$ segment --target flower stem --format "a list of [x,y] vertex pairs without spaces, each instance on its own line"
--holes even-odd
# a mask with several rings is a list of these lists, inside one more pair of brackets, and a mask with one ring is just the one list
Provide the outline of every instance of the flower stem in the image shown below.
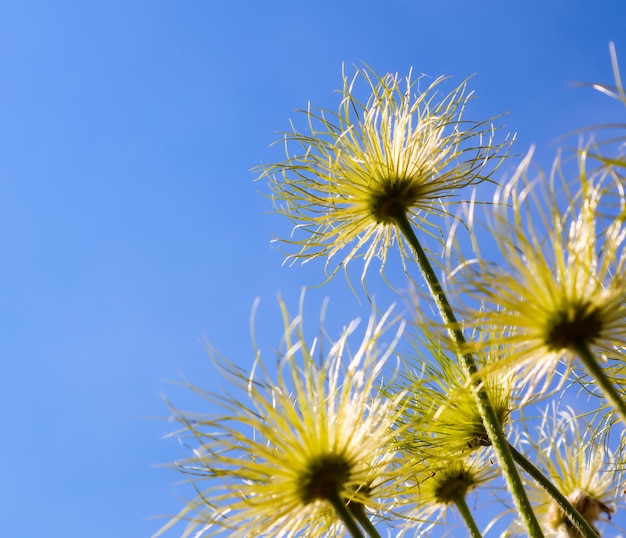
[[613,408],[618,414],[623,424],[626,425],[626,404],[613,384],[608,378],[587,345],[582,344],[576,347],[577,355],[586,368],[588,372],[603,392],[604,397],[607,399]]
[[459,494],[454,498],[454,502],[458,509],[464,521],[468,528],[471,538],[482,538],[482,534],[478,528],[474,519],[468,506],[464,494]]
[[531,476],[539,486],[545,490],[559,507],[572,524],[578,531],[583,538],[598,538],[598,534],[593,528],[572,505],[567,499],[542,472],[533,465],[525,456],[510,445],[509,448],[519,466]]
[[496,454],[502,471],[516,506],[531,538],[543,538],[543,534],[531,506],[525,491],[500,422],[482,382],[477,374],[478,368],[475,360],[472,354],[462,351],[466,341],[453,310],[429,261],[414,231],[406,214],[402,212],[395,215],[395,223],[409,245],[411,249],[441,316],[447,328],[448,333],[457,348],[457,355],[468,377],[471,381],[475,390],[477,406],[482,418],[484,426]]
[[348,508],[345,503],[336,490],[328,491],[328,495],[326,498],[334,508],[337,515],[342,521],[353,538],[365,538],[352,513]]
[[364,508],[363,504],[350,504],[351,511],[354,516],[364,529],[368,535],[372,538],[382,538],[378,532],[372,523],[367,516]]

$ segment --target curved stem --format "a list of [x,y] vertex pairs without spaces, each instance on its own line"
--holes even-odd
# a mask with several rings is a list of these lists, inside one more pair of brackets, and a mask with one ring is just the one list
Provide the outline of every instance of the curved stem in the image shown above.
[[466,501],[465,496],[461,494],[462,495],[458,495],[454,498],[454,502],[458,509],[464,521],[468,528],[471,538],[482,538],[482,534],[478,528],[469,508]]
[[457,348],[457,356],[473,386],[475,390],[477,406],[481,415],[484,426],[495,452],[512,497],[529,534],[530,538],[543,538],[543,534],[526,494],[519,474],[517,470],[501,425],[480,377],[476,375],[479,369],[472,354],[462,351],[466,341],[452,308],[443,290],[435,272],[417,238],[406,214],[400,212],[395,218],[395,222],[411,249],[441,316],[445,324],[449,335]]
[[626,404],[617,390],[614,385],[608,378],[587,345],[584,344],[577,346],[576,351],[577,355],[591,376],[603,392],[604,397],[607,399],[613,408],[618,414],[623,424],[626,425]]
[[508,445],[515,460],[521,468],[537,482],[537,484],[545,490],[559,507],[572,524],[584,538],[598,538],[598,534],[593,528],[572,505],[567,499],[542,472],[533,465],[524,455],[519,452],[512,445]]
[[367,516],[363,504],[350,504],[351,511],[354,516],[361,525],[366,532],[369,537],[374,538],[381,538],[381,536]]
[[328,491],[328,497],[326,497],[335,510],[336,514],[342,521],[353,538],[364,538],[363,534],[352,513],[347,507],[344,500],[341,498],[336,490]]

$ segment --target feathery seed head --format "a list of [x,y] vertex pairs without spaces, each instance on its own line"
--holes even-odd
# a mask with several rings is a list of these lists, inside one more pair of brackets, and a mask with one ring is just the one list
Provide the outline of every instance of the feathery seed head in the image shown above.
[[403,411],[404,393],[391,400],[378,397],[377,379],[400,334],[401,325],[388,348],[381,344],[381,337],[390,325],[390,310],[379,321],[372,317],[356,350],[348,350],[358,323],[352,322],[322,358],[315,357],[316,346],[305,341],[302,317],[291,318],[282,304],[285,325],[284,344],[275,375],[270,373],[258,354],[253,373],[249,374],[217,356],[217,366],[228,380],[247,394],[248,403],[230,390],[220,395],[191,388],[222,408],[222,415],[193,415],[173,409],[182,429],[178,434],[181,438],[190,437],[195,440],[194,455],[175,464],[194,486],[197,495],[160,533],[181,520],[189,520],[184,536],[212,536],[227,529],[231,536],[294,536],[302,532],[318,535],[342,535],[342,528],[329,500],[339,498],[352,510],[375,509],[378,515],[392,508],[398,495],[396,487],[398,475],[396,433],[398,419]]
[[[438,91],[446,78],[440,76],[422,91],[417,85],[424,79],[411,80],[411,74],[404,80],[390,73],[380,77],[366,68],[357,69],[353,80],[344,75],[341,103],[338,112],[306,110],[308,133],[296,129],[285,135],[286,161],[261,167],[261,176],[269,178],[277,211],[289,217],[295,224],[294,233],[297,237],[282,241],[296,246],[296,252],[288,255],[292,259],[308,259],[322,256],[327,258],[326,268],[331,277],[342,264],[347,271],[348,262],[362,254],[365,259],[363,278],[373,257],[381,257],[383,267],[389,249],[397,239],[396,221],[399,214],[408,217],[416,227],[432,236],[437,224],[431,217],[448,213],[440,205],[442,200],[449,200],[458,189],[486,180],[494,167],[486,165],[489,160],[501,161],[508,143],[494,143],[494,131],[490,122],[474,122],[464,119],[464,111],[470,96],[464,82],[449,94],[441,96]],[[369,94],[365,102],[359,100],[361,82]],[[409,255],[405,245],[400,241],[402,259]],[[330,265],[336,255],[342,260],[335,267]]]
[[444,504],[448,504],[455,501],[456,498],[465,496],[477,483],[476,477],[463,465],[455,464],[433,474],[431,479],[433,482],[432,489],[434,502]]
[[[550,478],[552,482],[590,524],[595,525],[605,514],[609,520],[619,500],[618,491],[623,481],[623,473],[617,457],[607,446],[607,429],[604,423],[589,422],[585,425],[571,408],[558,412],[554,405],[544,411],[542,419],[535,433],[527,431],[522,434],[521,442],[534,457],[533,462],[545,476]],[[563,535],[574,538],[581,538],[579,532],[547,493],[533,481],[528,480],[527,489],[538,516],[543,523],[546,536]],[[524,534],[517,521],[511,528],[512,534]]]
[[[442,346],[442,341],[420,338],[412,345],[411,354],[406,360],[410,368],[396,383],[396,389],[408,392],[408,403],[403,420],[407,427],[401,435],[406,451],[418,456],[443,460],[463,457],[471,452],[491,445],[476,400],[476,390],[455,357],[448,354]],[[484,374],[483,383],[502,428],[506,428],[516,402],[514,395],[514,378],[501,371],[495,371],[489,367],[506,352],[499,347],[476,356]]]
[[549,184],[540,178],[531,181],[526,178],[532,151],[520,166],[515,177],[500,189],[495,200],[490,229],[503,261],[493,263],[481,257],[463,263],[454,277],[462,292],[468,293],[481,303],[480,307],[468,311],[466,317],[478,326],[495,328],[495,341],[510,346],[513,352],[500,362],[503,366],[521,368],[530,391],[543,379],[545,390],[552,379],[560,360],[571,361],[583,347],[598,357],[615,355],[617,349],[626,347],[626,325],[622,322],[626,317],[626,251],[624,244],[626,229],[620,209],[607,202],[610,196],[616,196],[612,185],[603,173],[590,178],[586,176],[584,152],[579,157],[579,175],[571,192],[572,185],[559,176],[561,162],[557,161]]
[[419,531],[424,532],[435,524],[444,522],[447,509],[451,504],[463,499],[473,490],[493,480],[498,474],[497,468],[492,465],[488,459],[492,456],[489,451],[475,452],[468,456],[439,462],[434,458],[424,462],[419,473],[410,484],[410,489],[406,492],[414,494],[418,502],[417,509],[407,517],[407,526],[405,533],[417,532],[413,536],[422,536]]

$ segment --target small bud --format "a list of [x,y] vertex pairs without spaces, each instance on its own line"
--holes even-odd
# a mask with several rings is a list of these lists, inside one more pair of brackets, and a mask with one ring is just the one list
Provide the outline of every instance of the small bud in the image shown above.
[[[588,494],[581,490],[575,490],[572,494],[567,497],[569,501],[573,506],[594,529],[599,537],[600,533],[593,526],[594,522],[600,519],[602,513],[606,514],[609,520],[614,510],[601,501]],[[553,503],[550,508],[548,516],[548,520],[552,528],[556,530],[560,527],[568,538],[582,538],[583,536],[569,520],[558,506]]]

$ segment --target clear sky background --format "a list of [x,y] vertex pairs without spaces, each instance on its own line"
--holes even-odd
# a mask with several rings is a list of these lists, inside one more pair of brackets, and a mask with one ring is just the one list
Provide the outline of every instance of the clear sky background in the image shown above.
[[[181,406],[200,410],[197,401],[167,382],[183,375],[208,388],[215,381],[201,341],[210,340],[224,355],[245,368],[252,363],[248,321],[254,298],[261,298],[257,327],[261,346],[269,350],[278,345],[281,331],[275,297],[279,291],[294,310],[302,286],[321,282],[322,263],[282,268],[282,255],[269,243],[273,234],[285,235],[291,227],[285,220],[272,214],[265,184],[254,182],[253,166],[282,159],[282,146],[270,146],[288,126],[295,109],[308,105],[336,108],[342,66],[367,62],[375,71],[454,76],[456,83],[475,72],[471,85],[479,98],[471,104],[472,117],[479,120],[508,111],[505,130],[519,134],[515,150],[520,154],[536,143],[538,160],[549,166],[558,135],[592,123],[623,120],[623,111],[614,102],[572,82],[612,80],[607,43],[614,41],[626,72],[626,2],[568,0],[518,1],[412,0],[222,1],[203,0],[21,1],[0,6],[0,401],[4,415],[0,447],[0,536],[8,538],[58,537],[130,538],[149,537],[165,521],[149,517],[176,512],[181,506],[175,473],[155,466],[187,455],[181,446],[162,437],[173,429],[162,394]],[[330,333],[363,311],[340,275],[330,286],[311,290],[306,298],[314,317],[324,297],[331,295]]]

